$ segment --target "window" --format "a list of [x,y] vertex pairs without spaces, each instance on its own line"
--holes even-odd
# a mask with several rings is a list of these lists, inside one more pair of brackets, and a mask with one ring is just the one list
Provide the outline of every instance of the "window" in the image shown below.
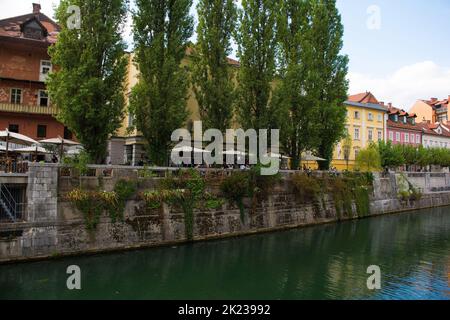
[[394,133],[393,132],[389,132],[389,139],[390,141],[394,141]]
[[373,114],[371,113],[368,114],[368,119],[369,121],[373,121]]
[[407,133],[405,134],[404,135],[404,141],[405,143],[409,143],[409,134]]
[[354,118],[356,119],[360,119],[360,113],[357,111],[355,111],[354,114]]
[[396,141],[398,142],[402,141],[400,139],[400,134],[398,131],[396,134]]
[[71,140],[73,139],[73,135],[71,131],[66,127],[64,127],[64,139]]
[[51,61],[45,60],[41,60],[40,67],[40,81],[45,81],[48,75],[52,70],[52,66]]
[[378,131],[378,141],[382,141],[382,132],[380,131]]
[[360,130],[359,128],[355,128],[354,134],[354,138],[355,140],[359,140],[360,138]]
[[415,135],[413,134],[411,134],[411,143],[413,143],[414,145],[415,141]]
[[37,137],[40,138],[46,138],[47,136],[46,132],[47,128],[47,126],[45,125],[38,125],[37,128]]
[[438,115],[438,119],[437,117],[438,122],[447,122],[448,120],[448,115],[446,114],[441,114],[443,115]]
[[397,122],[398,122],[399,118],[398,115],[394,115],[394,121]]
[[44,90],[39,90],[39,106],[48,107],[49,103],[49,101],[48,92]]
[[356,159],[359,153],[359,149],[355,149],[355,159]]
[[373,141],[373,130],[369,129],[368,134],[368,139],[369,141]]
[[420,143],[420,136],[418,133],[416,136],[416,143]]
[[379,114],[378,117],[378,122],[382,122],[383,121],[383,117],[382,114]]
[[12,89],[11,90],[11,104],[21,104],[22,102],[22,90],[20,89],[14,88]]
[[135,122],[135,116],[133,114],[129,113],[128,116],[128,127],[133,127]]
[[15,133],[19,133],[19,125],[15,124],[10,124],[8,130],[11,132]]

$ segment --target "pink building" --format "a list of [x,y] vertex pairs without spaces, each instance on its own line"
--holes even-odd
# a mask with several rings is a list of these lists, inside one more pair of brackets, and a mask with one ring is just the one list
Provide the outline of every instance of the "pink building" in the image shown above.
[[389,104],[388,107],[387,135],[387,140],[392,142],[394,144],[402,144],[407,145],[418,146],[422,145],[422,128],[416,124],[416,114],[410,114],[403,110],[398,109]]

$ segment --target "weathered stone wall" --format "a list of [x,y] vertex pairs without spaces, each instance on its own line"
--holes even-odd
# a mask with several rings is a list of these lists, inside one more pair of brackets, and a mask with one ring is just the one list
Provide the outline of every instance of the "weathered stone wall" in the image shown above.
[[[186,241],[184,215],[182,210],[165,205],[161,208],[153,210],[146,208],[145,204],[137,198],[128,201],[123,222],[113,223],[105,213],[95,231],[87,231],[81,212],[77,212],[70,203],[65,202],[62,194],[80,185],[80,179],[72,177],[58,177],[58,168],[54,166],[38,166],[31,167],[29,181],[29,219],[25,224],[0,224],[0,261],[11,261],[54,256],[58,255],[87,253],[181,243]],[[312,205],[301,204],[293,193],[289,177],[285,177],[271,192],[267,199],[252,203],[251,199],[245,199],[245,205],[249,220],[242,224],[240,211],[234,204],[226,203],[220,208],[215,210],[195,210],[193,231],[195,240],[202,240],[277,230],[337,221],[338,217],[332,199],[326,194],[320,204]],[[396,176],[392,174],[385,177],[375,175],[374,190],[370,205],[372,215],[376,215],[437,206],[450,205],[450,192],[425,193],[419,201],[402,201],[397,198]],[[110,176],[99,179],[95,177],[86,177],[81,179],[82,187],[95,189],[101,185],[105,190],[112,190],[117,180],[126,177],[139,180],[139,190],[153,189],[158,183],[159,178],[139,179],[136,169],[117,167]],[[357,218],[356,207],[353,203],[353,212],[340,218],[345,220]],[[419,183],[419,176],[415,176],[415,183]],[[423,181],[429,178],[422,174]],[[444,176],[444,182],[448,177]],[[218,186],[212,186],[212,190]]]
[[55,222],[57,218],[58,190],[58,165],[46,164],[48,165],[43,166],[35,164],[30,164],[29,171],[27,194],[28,196],[28,222],[49,222],[50,224]]

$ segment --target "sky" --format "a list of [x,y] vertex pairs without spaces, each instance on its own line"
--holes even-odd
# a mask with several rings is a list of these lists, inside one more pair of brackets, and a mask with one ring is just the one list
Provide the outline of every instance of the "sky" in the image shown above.
[[[350,83],[349,95],[370,90],[381,101],[393,103],[396,107],[408,110],[417,99],[426,99],[433,97],[442,99],[450,96],[450,41],[448,23],[450,15],[450,1],[446,0],[336,0],[341,14],[344,27],[344,44],[343,53],[348,55],[350,59],[348,79]],[[0,0],[0,19],[30,13],[33,1],[41,4],[43,13],[53,18],[53,8],[60,0]],[[124,31],[127,42],[131,43],[131,22],[129,22]]]

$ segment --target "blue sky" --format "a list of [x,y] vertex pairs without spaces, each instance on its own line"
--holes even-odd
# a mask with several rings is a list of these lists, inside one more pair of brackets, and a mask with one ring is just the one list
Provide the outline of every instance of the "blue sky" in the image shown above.
[[[393,102],[397,107],[409,109],[416,100],[433,97],[446,98],[450,93],[450,30],[448,23],[450,16],[450,0],[337,0],[338,6],[341,13],[345,31],[343,52],[349,55],[350,61],[349,70],[350,94],[371,90],[380,101]],[[0,19],[31,12],[32,2],[37,1],[41,3],[43,12],[49,16],[53,15],[52,7],[60,2],[56,0],[0,0]],[[368,8],[379,10],[379,29],[369,29],[367,25],[368,21],[373,22],[374,11],[368,12]],[[125,32],[131,31],[129,25]]]
[[[450,29],[448,23],[450,16],[450,1],[445,0],[338,0],[338,7],[341,13],[345,29],[344,50],[350,57],[350,70],[370,73],[381,76],[389,72],[394,71],[400,67],[422,61],[432,60],[439,64],[450,66]],[[366,25],[369,15],[366,10],[372,5],[376,5],[380,8],[381,18],[381,28],[377,30],[369,30]]]

